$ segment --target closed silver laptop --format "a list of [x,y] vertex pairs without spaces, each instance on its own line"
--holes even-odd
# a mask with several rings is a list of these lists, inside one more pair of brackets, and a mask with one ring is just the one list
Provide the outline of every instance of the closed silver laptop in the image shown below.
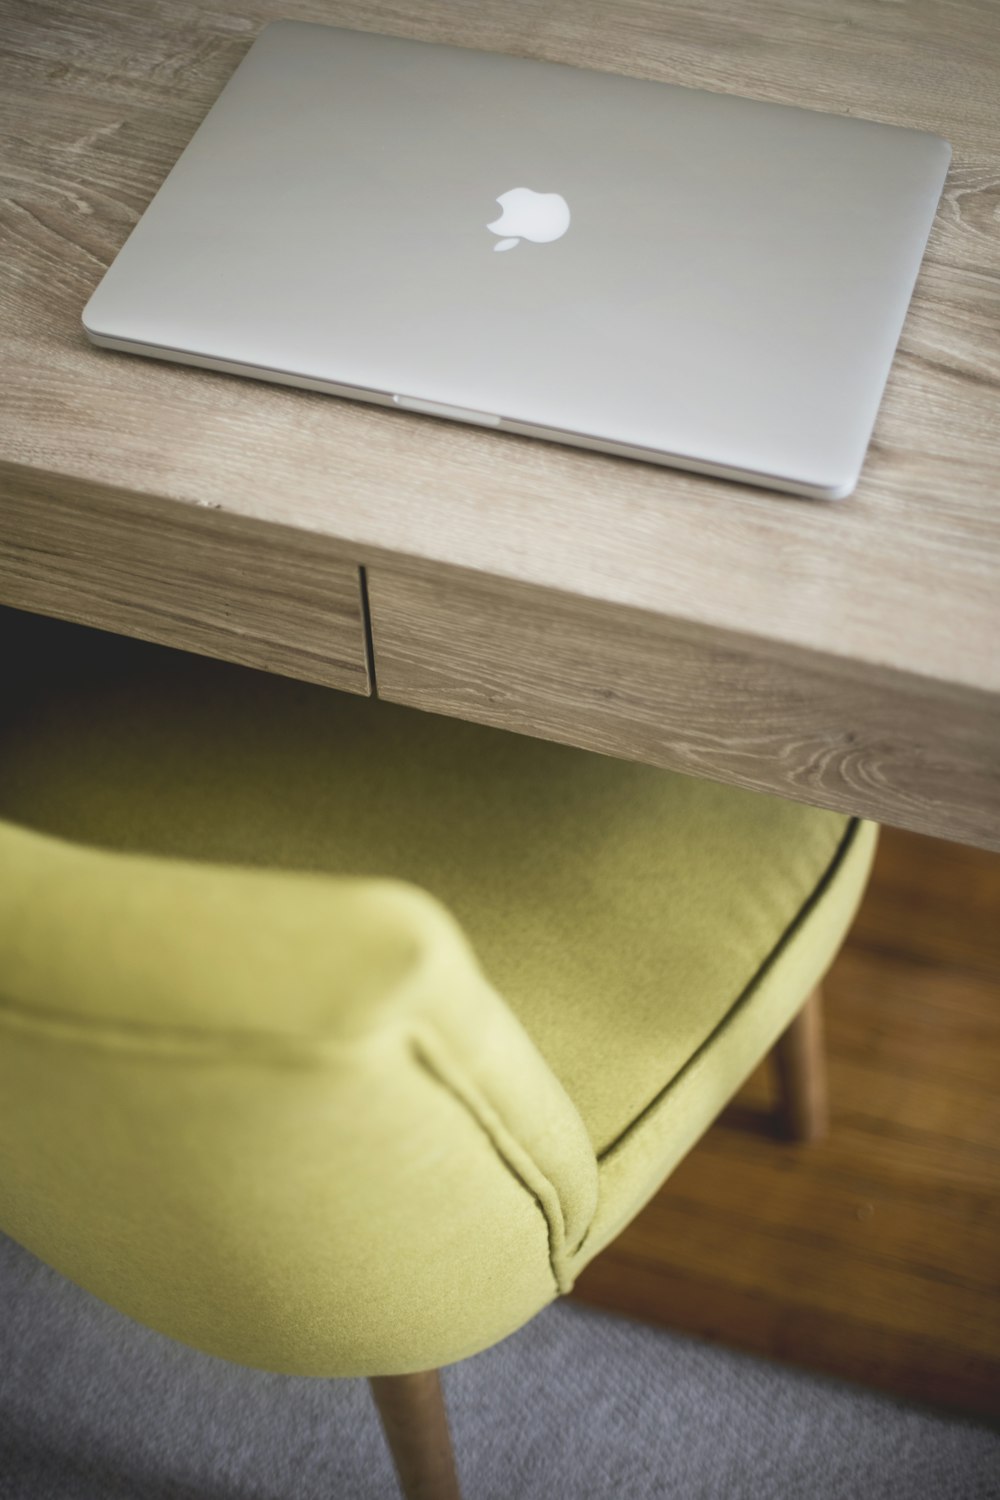
[[87,333],[101,345],[416,410],[819,497],[844,496],[856,483],[950,159],[949,145],[931,134],[565,66],[296,22],[278,22],[259,36],[98,287],[83,314]]

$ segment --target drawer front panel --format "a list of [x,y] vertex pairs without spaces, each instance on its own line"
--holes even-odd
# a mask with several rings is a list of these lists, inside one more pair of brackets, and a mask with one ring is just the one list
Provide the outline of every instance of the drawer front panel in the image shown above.
[[70,620],[364,695],[371,689],[359,567],[336,554],[324,538],[175,502],[156,504],[128,492],[74,490],[67,480],[45,480],[27,471],[0,471],[0,603]]
[[1000,849],[1000,704],[989,695],[746,639],[695,631],[665,619],[517,584],[463,574],[371,567],[368,579],[377,692],[387,699],[847,812],[942,837]]

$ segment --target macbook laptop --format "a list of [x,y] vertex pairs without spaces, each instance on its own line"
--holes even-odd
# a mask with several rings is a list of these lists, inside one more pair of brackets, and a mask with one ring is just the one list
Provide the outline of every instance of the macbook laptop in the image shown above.
[[263,30],[87,304],[83,322],[92,341],[108,347],[313,389],[818,497],[844,497],[856,484],[950,159],[948,143],[922,132],[573,67],[284,20]]

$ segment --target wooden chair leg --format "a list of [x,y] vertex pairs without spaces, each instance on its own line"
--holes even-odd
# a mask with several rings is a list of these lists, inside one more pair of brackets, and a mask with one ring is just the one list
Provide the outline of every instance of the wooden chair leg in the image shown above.
[[828,1133],[829,1123],[826,1068],[823,1038],[822,993],[818,985],[773,1049],[779,1094],[779,1107],[786,1134],[792,1139],[805,1142],[819,1140]]
[[461,1500],[450,1438],[446,1409],[438,1370],[413,1374],[372,1378],[369,1382],[405,1500]]

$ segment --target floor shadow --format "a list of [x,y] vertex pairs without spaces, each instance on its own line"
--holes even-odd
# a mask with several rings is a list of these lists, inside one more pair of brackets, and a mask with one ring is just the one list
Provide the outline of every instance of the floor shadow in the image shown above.
[[736,1100],[727,1107],[716,1120],[714,1128],[720,1128],[773,1141],[787,1139],[779,1114],[775,1110],[749,1104]]

